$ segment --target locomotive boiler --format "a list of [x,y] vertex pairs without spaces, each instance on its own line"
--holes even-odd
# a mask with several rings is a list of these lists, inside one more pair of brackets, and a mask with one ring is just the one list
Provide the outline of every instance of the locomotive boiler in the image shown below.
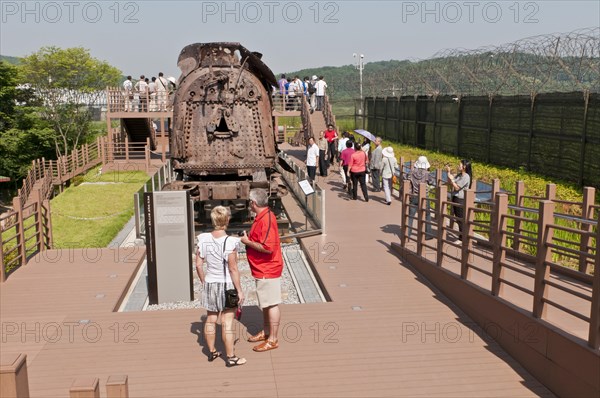
[[189,190],[192,198],[196,201],[199,212],[206,216],[214,206],[221,204],[229,207],[235,220],[236,213],[243,218],[247,215],[249,190],[256,187],[269,190],[272,205],[277,209],[281,208],[279,198],[285,192],[274,166],[278,160],[276,137],[273,124],[271,91],[277,82],[272,72],[261,60],[262,55],[248,50],[238,43],[199,43],[186,46],[179,55],[178,65],[182,73],[179,79],[173,103],[173,127],[170,139],[170,149],[173,167],[177,174],[177,181],[163,188],[167,190]]

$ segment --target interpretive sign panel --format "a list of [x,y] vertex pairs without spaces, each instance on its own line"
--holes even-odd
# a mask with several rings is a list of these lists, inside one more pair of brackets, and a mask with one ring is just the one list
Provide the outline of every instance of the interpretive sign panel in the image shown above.
[[193,249],[193,210],[190,203],[189,192],[185,191],[161,191],[144,194],[144,209],[146,216],[146,238],[148,278],[149,304],[156,304],[179,301],[193,301],[192,253]]

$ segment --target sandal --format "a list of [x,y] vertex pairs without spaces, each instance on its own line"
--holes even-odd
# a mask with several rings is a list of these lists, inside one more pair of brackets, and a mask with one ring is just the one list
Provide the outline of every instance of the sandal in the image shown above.
[[273,341],[267,340],[262,343],[252,348],[256,352],[263,352],[271,350],[278,348],[278,341]]
[[247,362],[245,358],[240,358],[234,355],[235,356],[228,357],[230,356],[227,357],[226,364],[227,367],[239,366],[244,364]]
[[208,357],[208,361],[211,362],[220,357],[221,356],[221,352],[215,350],[215,351],[210,352]]
[[258,342],[267,340],[269,336],[267,335],[265,335],[264,331],[261,331],[261,332],[248,338],[247,341],[250,342],[255,343],[253,342]]

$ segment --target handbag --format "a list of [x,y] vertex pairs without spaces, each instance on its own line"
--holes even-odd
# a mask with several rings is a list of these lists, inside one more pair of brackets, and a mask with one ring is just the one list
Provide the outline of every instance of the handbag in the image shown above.
[[227,260],[225,256],[226,243],[228,238],[228,235],[225,239],[223,246],[223,267],[224,273],[225,295],[225,303],[224,301],[225,308],[236,308],[239,302],[239,298],[238,293],[236,289],[226,289],[226,270]]
[[387,158],[390,169],[394,178],[395,176],[398,180],[401,176],[399,167],[392,167],[392,166],[391,162],[389,158]]

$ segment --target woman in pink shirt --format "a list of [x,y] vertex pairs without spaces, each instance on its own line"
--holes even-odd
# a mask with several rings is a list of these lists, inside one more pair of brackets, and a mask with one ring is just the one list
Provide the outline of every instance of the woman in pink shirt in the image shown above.
[[366,168],[368,164],[368,156],[365,152],[361,150],[361,145],[355,142],[355,151],[352,155],[349,162],[348,167],[351,176],[352,182],[352,196],[353,200],[357,200],[357,183],[360,182],[361,188],[365,202],[369,202],[368,193],[365,178],[366,172]]

